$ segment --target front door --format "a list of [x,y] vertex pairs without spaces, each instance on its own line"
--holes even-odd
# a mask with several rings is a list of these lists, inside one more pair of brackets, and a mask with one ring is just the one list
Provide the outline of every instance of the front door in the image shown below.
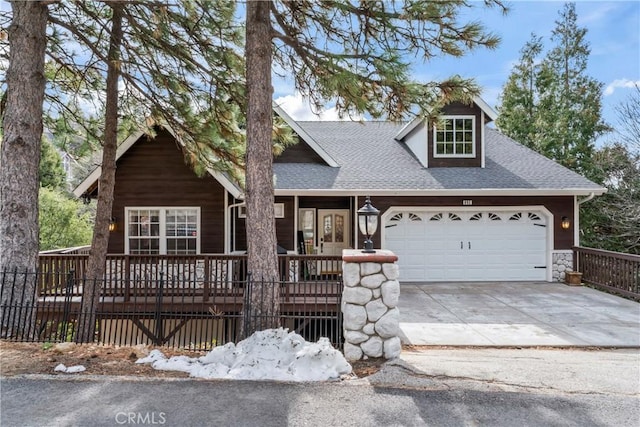
[[349,247],[349,238],[350,234],[349,225],[349,210],[328,210],[318,209],[318,241],[319,247],[318,253],[325,255],[342,255],[342,250]]
[[[341,255],[343,250],[349,246],[349,210],[328,210],[318,209],[318,253],[322,255]],[[318,262],[317,268],[320,274],[339,274],[341,267],[341,262],[337,262],[332,260],[323,260]]]

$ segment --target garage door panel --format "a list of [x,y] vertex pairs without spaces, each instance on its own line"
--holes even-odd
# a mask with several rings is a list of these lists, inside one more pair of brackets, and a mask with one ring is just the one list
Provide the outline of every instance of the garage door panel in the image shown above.
[[409,211],[400,212],[395,215],[393,226],[386,229],[385,245],[398,255],[402,280],[466,280],[470,281],[495,280],[546,280],[546,268],[533,268],[546,265],[547,240],[544,216],[538,212],[499,210],[492,212],[475,212],[471,211],[459,212],[444,209],[440,212],[416,213]]

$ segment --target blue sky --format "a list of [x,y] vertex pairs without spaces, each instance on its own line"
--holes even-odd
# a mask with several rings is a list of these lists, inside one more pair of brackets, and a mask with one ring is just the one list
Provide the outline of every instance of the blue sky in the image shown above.
[[[483,89],[482,97],[493,107],[497,106],[498,97],[514,63],[518,60],[520,50],[529,39],[532,32],[543,37],[546,46],[551,46],[550,37],[560,10],[565,6],[563,1],[509,1],[510,13],[504,17],[498,9],[485,9],[482,2],[472,1],[473,8],[467,16],[484,24],[486,28],[500,36],[503,40],[497,50],[479,50],[460,59],[437,59],[425,64],[416,63],[414,73],[419,80],[437,80],[456,73],[475,78]],[[591,50],[588,71],[589,75],[606,85],[603,98],[603,111],[605,119],[612,125],[616,124],[615,107],[631,93],[633,81],[640,83],[640,1],[583,1],[575,2],[579,26],[587,28],[587,37]],[[286,82],[279,81],[275,82],[275,97],[283,101],[285,110],[295,118],[309,120],[313,118],[306,104],[296,96]],[[336,119],[335,112],[329,109],[322,119]]]

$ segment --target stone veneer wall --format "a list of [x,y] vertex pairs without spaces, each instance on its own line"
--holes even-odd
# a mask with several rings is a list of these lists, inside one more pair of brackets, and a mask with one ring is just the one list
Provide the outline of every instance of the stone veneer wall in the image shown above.
[[573,270],[573,251],[569,251],[565,252],[554,252],[552,255],[552,281],[562,282],[564,281],[566,273],[564,272]]
[[369,358],[380,358],[392,359],[399,356],[401,349],[401,342],[399,336],[399,312],[397,307],[400,291],[398,279],[399,273],[396,255],[389,251],[379,250],[369,255],[357,250],[343,250],[343,276],[344,286],[342,300],[344,343],[344,354],[346,359],[352,361]]

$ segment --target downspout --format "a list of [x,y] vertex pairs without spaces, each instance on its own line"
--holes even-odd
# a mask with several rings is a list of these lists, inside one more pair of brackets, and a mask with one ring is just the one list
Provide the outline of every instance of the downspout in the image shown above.
[[591,192],[588,196],[581,200],[578,200],[578,205],[580,205],[591,200],[595,197],[595,192]]
[[574,214],[574,246],[580,246],[580,231],[579,213],[580,205],[587,202],[591,200],[595,197],[595,192],[591,192],[588,196],[581,200],[580,201],[576,195],[576,208]]

